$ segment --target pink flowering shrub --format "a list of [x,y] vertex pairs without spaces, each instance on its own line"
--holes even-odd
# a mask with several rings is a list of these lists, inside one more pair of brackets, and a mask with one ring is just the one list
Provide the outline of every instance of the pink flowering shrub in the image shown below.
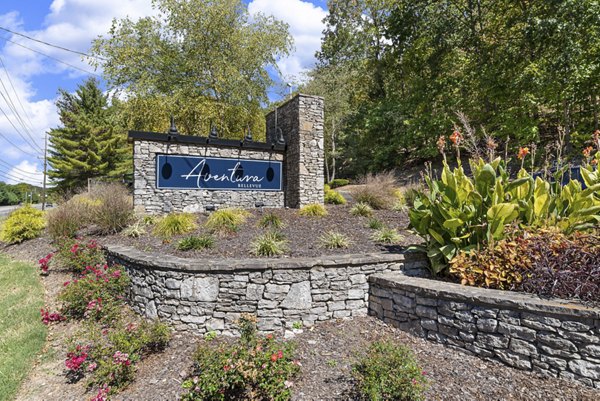
[[75,382],[81,379],[85,375],[85,371],[89,371],[89,367],[95,365],[89,357],[90,346],[85,346],[77,345],[75,348],[67,353],[67,358],[65,362],[65,366],[67,371],[67,377],[70,382]]
[[45,325],[49,325],[50,323],[63,321],[67,319],[59,313],[57,312],[50,313],[49,311],[42,308],[41,310],[40,310],[42,323]]
[[164,323],[141,321],[143,322],[125,324],[119,321],[114,327],[101,328],[97,325],[90,325],[87,330],[75,336],[65,363],[67,370],[67,377],[74,381],[87,377],[87,385],[91,388],[105,389],[103,395],[105,399],[109,394],[113,393],[126,386],[134,379],[136,363],[146,355],[164,349],[170,339],[170,329]]
[[109,395],[111,390],[110,387],[106,386],[101,386],[98,390],[96,394],[90,401],[108,401],[109,399]]
[[83,272],[88,267],[95,267],[103,265],[107,262],[106,261],[102,250],[96,241],[93,240],[85,241],[78,239],[61,239],[59,243],[57,254],[57,258],[61,266],[68,269],[79,273]]
[[82,275],[78,278],[65,283],[59,295],[59,299],[63,304],[62,310],[64,314],[72,318],[80,319],[84,318],[97,321],[109,321],[115,318],[123,304],[123,299],[129,280],[122,267],[117,265],[111,266],[103,265],[95,267],[88,266],[84,270]]
[[407,347],[395,344],[391,341],[377,341],[370,346],[367,352],[353,367],[356,389],[361,399],[376,400],[420,401],[425,399],[424,393],[427,387],[426,372],[421,369],[412,351]]
[[263,338],[256,335],[255,320],[252,316],[244,315],[240,322],[241,338],[239,342],[233,345],[222,345],[217,348],[206,345],[201,345],[194,355],[194,370],[192,376],[183,382],[183,387],[189,391],[181,399],[185,401],[216,400],[287,400],[291,398],[291,390],[293,386],[293,378],[299,371],[300,363],[293,359],[293,347],[291,343],[276,341],[271,335]]
[[39,260],[38,262],[41,272],[42,275],[48,275],[49,273],[49,267],[50,261],[54,255],[54,253],[49,253],[49,254]]

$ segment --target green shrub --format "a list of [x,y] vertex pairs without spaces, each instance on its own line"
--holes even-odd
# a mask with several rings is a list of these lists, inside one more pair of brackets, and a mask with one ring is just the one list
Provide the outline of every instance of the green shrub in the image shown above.
[[96,321],[110,322],[117,318],[124,303],[123,299],[129,282],[129,278],[121,266],[116,266],[109,267],[105,265],[96,267],[89,266],[85,268],[83,275],[79,278],[65,283],[63,288],[58,297],[62,304],[62,312],[65,316],[77,319],[88,319]]
[[352,367],[357,389],[363,399],[373,401],[393,400],[400,401],[416,401],[425,399],[424,393],[427,386],[426,373],[420,367],[412,351],[406,347],[400,345],[396,345],[390,341],[379,341],[372,344],[365,355]]
[[332,189],[348,185],[349,184],[349,180],[347,179],[335,179],[331,181],[328,184]]
[[324,201],[328,204],[346,204],[346,200],[339,192],[332,190],[325,192]]
[[397,231],[396,229],[387,228],[386,226],[375,231],[375,232],[371,237],[373,241],[381,243],[392,244],[396,244],[400,242],[403,238]]
[[481,159],[470,162],[473,178],[467,177],[461,165],[452,170],[445,162],[440,181],[426,176],[428,190],[417,194],[409,214],[411,227],[425,239],[432,274],[437,274],[446,269],[450,260],[461,250],[467,250],[503,239],[505,227],[514,223],[534,227],[555,226],[565,233],[597,227],[600,220],[600,174],[590,166],[583,166],[580,170],[587,189],[583,190],[580,182],[572,180],[563,186],[562,181],[568,165],[554,173],[551,182],[540,177],[534,178],[522,168],[515,179],[511,179],[502,160],[499,158],[487,163]]
[[257,256],[273,256],[283,254],[287,249],[287,242],[284,236],[277,232],[268,232],[256,238],[251,244],[250,252]]
[[261,217],[258,224],[260,228],[266,228],[279,229],[283,227],[283,223],[282,221],[278,216],[271,212]]
[[325,194],[330,191],[331,191],[331,189],[330,185],[326,184],[324,184],[324,192]]
[[351,194],[355,201],[361,203],[366,203],[374,209],[390,209],[397,201],[396,189],[397,183],[393,172],[386,172],[373,175],[371,174],[367,175],[361,179],[361,185],[358,186],[352,189]]
[[384,228],[384,223],[379,220],[375,218],[371,218],[368,223],[368,226],[370,229],[379,230],[383,228]]
[[350,213],[355,216],[369,217],[373,215],[373,210],[371,206],[369,204],[365,203],[361,203],[359,202],[351,208]]
[[234,208],[230,208],[226,209],[223,209],[212,212],[205,223],[206,228],[215,232],[225,234],[235,232],[239,229],[239,226],[245,222],[250,213],[242,209]]
[[133,204],[132,197],[128,190],[122,185],[117,183],[112,183],[108,184],[103,184],[96,186],[90,195],[91,198],[99,204],[92,209],[92,218],[94,223],[102,234],[113,234],[121,231],[130,224],[133,219]]
[[193,214],[187,213],[171,213],[159,220],[156,224],[153,231],[154,235],[165,238],[170,238],[175,235],[180,235],[188,233],[196,229],[197,227],[196,222],[196,218]]
[[59,265],[60,267],[79,273],[83,273],[88,266],[95,267],[106,264],[105,256],[102,250],[99,246],[96,241],[92,240],[86,242],[76,239],[65,238],[58,241],[58,248],[55,260]]
[[26,205],[13,211],[4,222],[0,231],[0,239],[5,242],[12,244],[39,237],[43,231],[46,224],[46,221],[43,212],[34,208],[30,205]]
[[188,392],[182,396],[182,401],[237,400],[259,401],[266,400],[288,400],[292,397],[289,382],[299,372],[299,363],[293,359],[293,347],[292,343],[276,341],[271,335],[264,338],[256,335],[256,320],[246,317],[242,317],[244,328],[240,327],[241,335],[240,341],[232,345],[221,345],[217,347],[207,344],[201,345],[194,354],[194,370],[190,378],[184,381],[183,386]]
[[346,248],[350,245],[350,241],[347,236],[338,232],[329,231],[331,232],[327,232],[320,237],[320,242],[322,247],[329,249]]
[[198,250],[209,249],[214,247],[215,241],[213,237],[209,235],[203,235],[201,236],[192,236],[185,238],[181,240],[177,243],[177,249],[181,251]]
[[322,217],[327,215],[327,211],[325,207],[323,205],[319,204],[311,204],[304,206],[299,210],[299,214],[303,216],[318,217]]

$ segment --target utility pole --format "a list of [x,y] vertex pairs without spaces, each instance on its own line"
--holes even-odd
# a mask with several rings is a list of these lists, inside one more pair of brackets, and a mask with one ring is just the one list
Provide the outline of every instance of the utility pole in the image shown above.
[[43,184],[42,205],[42,211],[46,210],[45,209],[46,201],[46,187],[47,167],[47,138],[48,134],[46,131],[45,136],[44,157],[44,163],[43,180]]

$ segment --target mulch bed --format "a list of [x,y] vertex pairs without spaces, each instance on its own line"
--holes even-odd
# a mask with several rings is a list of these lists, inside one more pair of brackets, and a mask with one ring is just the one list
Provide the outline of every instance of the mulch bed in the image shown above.
[[[374,341],[381,339],[392,339],[413,349],[430,383],[427,400],[600,400],[600,389],[591,389],[573,381],[545,377],[532,372],[520,371],[495,362],[487,361],[422,339],[387,325],[373,317],[365,317],[321,323],[296,335],[296,354],[302,366],[300,375],[294,380],[294,401],[329,400],[354,400],[351,366],[358,356]],[[121,393],[115,396],[113,400],[177,400],[183,393],[181,384],[191,370],[193,350],[205,340],[189,335],[176,334],[165,352],[151,356],[139,363],[135,381]],[[76,333],[81,324],[76,322],[65,322],[50,326],[47,344],[43,352],[17,396],[17,401],[76,400],[88,400],[94,395],[86,391],[83,382],[68,384],[63,373],[67,338]],[[41,238],[16,246],[0,247],[0,251],[20,260],[36,261],[53,249],[48,240]],[[46,291],[46,303],[53,311],[58,308],[56,297],[64,282],[71,277],[67,272],[51,271],[49,276],[42,278]]]
[[[176,246],[178,241],[190,235],[201,235],[209,232],[202,226],[207,218],[207,214],[198,214],[198,228],[195,232],[181,236],[177,236],[167,241],[151,234],[152,227],[148,227],[148,233],[139,238],[131,238],[119,234],[97,238],[103,243],[130,246],[148,252],[173,255],[188,258],[217,257],[238,258],[256,257],[249,252],[250,244],[259,236],[267,231],[257,225],[261,217],[269,213],[274,213],[283,221],[284,227],[279,230],[287,240],[288,251],[280,257],[309,257],[342,254],[385,252],[397,252],[403,248],[398,245],[389,245],[376,243],[370,239],[375,231],[368,227],[369,218],[350,215],[351,205],[327,205],[328,215],[323,218],[300,216],[297,209],[274,209],[252,210],[251,215],[236,233],[215,237],[215,248],[199,251],[177,251]],[[387,210],[375,210],[373,216],[390,228],[396,229],[404,238],[402,245],[417,243],[423,241],[407,230],[408,225],[407,213]],[[319,238],[325,233],[331,231],[342,233],[350,239],[349,248],[331,249],[323,249]]]

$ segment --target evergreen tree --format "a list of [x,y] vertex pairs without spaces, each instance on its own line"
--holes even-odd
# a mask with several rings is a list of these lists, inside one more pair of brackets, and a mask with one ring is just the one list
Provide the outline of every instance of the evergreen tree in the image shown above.
[[88,79],[72,94],[60,89],[60,97],[57,103],[59,114],[63,127],[50,130],[50,156],[48,160],[51,167],[49,177],[56,182],[57,191],[74,190],[86,186],[89,179],[98,177],[113,178],[119,178],[128,170],[129,160],[125,137],[117,122],[115,108],[109,105],[108,96],[103,94],[95,79]]

